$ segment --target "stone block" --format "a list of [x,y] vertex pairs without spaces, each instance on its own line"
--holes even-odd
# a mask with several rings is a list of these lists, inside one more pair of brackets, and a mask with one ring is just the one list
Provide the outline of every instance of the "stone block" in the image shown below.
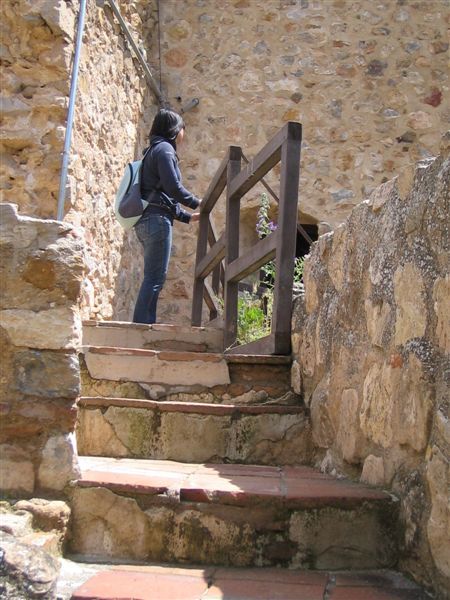
[[363,398],[360,411],[360,417],[361,429],[368,439],[380,445],[385,448],[390,447],[393,441],[393,404],[392,385],[390,375],[391,367],[375,363],[368,371],[364,380],[363,391]]
[[446,278],[437,278],[434,283],[433,290],[434,310],[437,320],[435,333],[438,345],[445,353],[450,353],[450,305],[449,301],[450,295],[450,275],[446,275]]
[[230,377],[226,361],[218,355],[180,352],[104,348],[106,349],[91,348],[85,354],[86,365],[92,378],[166,384],[174,386],[181,385],[187,385],[194,386],[199,385],[211,387],[230,383]]
[[393,400],[396,405],[393,427],[396,432],[396,443],[406,445],[418,452],[424,451],[428,443],[431,424],[431,415],[433,408],[435,395],[434,384],[427,381],[422,363],[413,353],[408,356],[408,365],[401,369],[401,376],[399,380],[394,375],[394,371],[390,372],[394,381],[392,387]]
[[308,322],[306,327],[303,330],[300,344],[298,361],[302,367],[302,372],[306,377],[311,378],[314,376],[316,367],[316,331],[315,322]]
[[68,39],[73,39],[75,30],[75,14],[71,7],[56,5],[52,2],[46,2],[37,6],[36,9],[54,34],[61,35]]
[[66,534],[70,516],[70,507],[64,501],[48,500],[41,498],[33,498],[29,500],[20,500],[14,504],[14,511],[25,511],[33,516],[33,527],[46,532],[57,531],[63,538]]
[[436,435],[437,445],[440,446],[443,451],[450,454],[450,414],[446,411],[446,407],[443,407],[443,409],[437,411],[435,416],[434,425],[434,431]]
[[43,432],[56,429],[63,432],[73,431],[76,422],[77,414],[77,410],[75,402],[71,399],[51,399],[48,401],[43,400],[37,401],[35,397],[26,397],[19,400],[11,411],[16,418],[8,420],[3,429],[3,434],[12,436],[23,437],[23,432],[29,430],[35,429],[36,431]]
[[314,569],[339,569],[343,568],[360,569],[368,568],[379,560],[385,564],[395,560],[395,542],[391,531],[386,535],[388,528],[387,520],[381,527],[382,521],[375,511],[359,510],[325,510],[319,512],[315,511],[291,514],[289,529],[289,538],[298,544],[298,551],[294,561],[300,564],[307,564],[308,558],[313,561]]
[[384,462],[382,457],[372,455],[368,455],[364,462],[362,471],[360,481],[372,485],[377,486],[381,486],[385,484],[385,475]]
[[424,450],[428,441],[430,430],[430,416],[432,408],[434,393],[433,387],[425,380],[421,362],[415,355],[410,354],[407,364],[396,366],[385,363],[381,364],[375,363],[369,370],[364,381],[363,400],[360,411],[361,429],[368,439],[378,444],[384,448],[389,448],[398,445],[405,444],[417,451]]
[[38,484],[40,488],[47,490],[62,491],[69,482],[79,477],[80,473],[78,465],[78,457],[76,447],[75,434],[70,434],[54,436],[48,439],[42,451],[42,455],[38,473]]
[[420,270],[413,263],[407,263],[403,266],[399,266],[394,274],[394,293],[396,304],[395,344],[399,345],[404,344],[411,339],[421,337],[425,334],[427,323],[427,310],[425,305],[424,284]]
[[6,599],[25,598],[30,600],[44,598],[51,600],[56,600],[56,585],[60,567],[59,562],[42,549],[17,541],[14,537],[4,533],[0,533],[0,548],[2,555],[2,591]]
[[399,195],[402,200],[406,200],[410,193],[414,182],[415,176],[415,168],[414,164],[410,164],[403,167],[399,174],[395,179]]
[[346,272],[345,268],[346,266],[345,262],[347,238],[347,233],[346,229],[342,224],[338,227],[334,229],[332,249],[328,262],[328,272],[333,283],[337,291],[342,291],[344,285]]
[[371,195],[369,201],[369,206],[371,206],[373,212],[378,212],[386,203],[390,197],[390,195],[395,188],[395,180],[391,180],[377,187]]
[[449,500],[450,478],[450,466],[448,457],[446,458],[435,445],[432,449],[431,458],[426,467],[426,475],[431,497],[431,511],[427,525],[427,532],[430,548],[436,567],[443,576],[450,578],[450,509]]
[[316,445],[322,448],[327,448],[331,446],[335,440],[336,434],[335,426],[333,417],[330,411],[329,392],[329,378],[325,377],[317,386],[313,393],[310,404],[312,431],[313,440]]
[[294,360],[292,365],[291,374],[291,387],[295,393],[301,395],[302,393],[302,370],[300,365],[298,361]]
[[188,415],[181,413],[167,413],[162,416],[161,423],[161,437],[160,446],[161,458],[176,460],[181,458],[185,461],[195,463],[211,462],[227,455],[227,440],[230,432],[226,430],[231,426],[228,420],[217,416],[207,415]]
[[358,463],[362,457],[365,446],[364,442],[365,440],[360,428],[359,417],[361,398],[356,389],[344,389],[341,396],[340,405],[339,428],[338,428],[336,441],[344,459],[350,463]]
[[0,312],[0,326],[6,330],[12,344],[19,347],[25,347],[41,349],[73,349],[79,347],[81,338],[81,324],[74,309],[67,307],[60,307],[38,312],[20,309],[4,310]]
[[75,398],[79,396],[80,390],[79,362],[76,355],[44,350],[22,350],[14,353],[14,372],[16,389],[26,395],[44,398]]
[[368,333],[371,343],[376,346],[383,348],[383,335],[390,318],[391,310],[389,303],[383,302],[380,304],[375,304],[369,299],[365,301],[366,323]]
[[306,310],[307,314],[311,314],[317,309],[319,300],[318,295],[317,286],[310,269],[305,269],[303,277],[303,280],[305,288],[305,302]]
[[0,490],[8,495],[19,494],[32,494],[35,487],[35,469],[32,460],[18,460],[2,457],[0,460]]
[[92,410],[80,410],[79,413],[77,427],[77,444],[79,453],[88,455],[97,456],[103,455],[120,457],[128,455],[130,451],[119,438],[113,426],[105,417],[101,410],[96,409]]
[[0,531],[11,535],[17,538],[24,536],[32,532],[32,520],[33,518],[31,514],[25,511],[12,512],[4,506],[0,506]]
[[149,542],[153,537],[153,532],[157,538],[157,528],[153,529],[150,521],[134,499],[119,496],[107,489],[94,488],[92,489],[78,489],[74,490],[71,501],[74,517],[72,528],[75,534],[72,544],[72,551],[93,556],[114,557],[120,557],[129,556],[137,561],[147,559]]

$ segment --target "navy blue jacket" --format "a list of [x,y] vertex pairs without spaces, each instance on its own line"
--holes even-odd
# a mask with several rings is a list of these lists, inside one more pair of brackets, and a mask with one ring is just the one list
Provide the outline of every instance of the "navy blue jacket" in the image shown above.
[[153,212],[171,215],[172,218],[189,224],[191,215],[180,206],[180,203],[192,209],[196,209],[200,205],[200,200],[182,186],[182,180],[175,148],[165,138],[158,136],[152,136],[150,143],[150,148],[143,161],[143,169],[141,175],[141,187],[142,197],[151,203],[145,212]]

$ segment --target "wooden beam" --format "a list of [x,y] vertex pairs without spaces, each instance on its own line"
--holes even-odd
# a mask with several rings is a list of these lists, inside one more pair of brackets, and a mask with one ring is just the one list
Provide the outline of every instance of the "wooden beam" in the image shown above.
[[230,146],[228,149],[226,154],[214,176],[210,184],[206,193],[205,193],[201,207],[201,212],[210,213],[224,189],[227,181],[227,168],[229,160],[240,160],[241,148],[236,146]]
[[[192,316],[191,320],[192,326],[200,326],[201,323],[203,303],[204,283],[204,279],[194,276],[192,311]],[[196,264],[196,269],[198,264],[204,257],[206,253],[209,227],[209,213],[200,213],[199,232],[197,241]]]
[[225,234],[224,233],[209,251],[197,264],[195,272],[195,278],[199,277],[203,279],[208,276],[211,271],[216,267],[224,257],[225,253]]
[[291,342],[291,332],[281,332],[273,334],[273,354],[280,355],[290,355],[292,351]]
[[214,292],[207,282],[205,280],[204,285],[204,296],[207,307],[208,306],[210,313],[210,320],[214,319],[218,316],[219,312],[219,306],[215,298]]
[[227,266],[226,273],[227,281],[239,281],[255,271],[275,257],[278,235],[276,230],[267,237],[258,241],[254,246],[250,248],[246,254],[236,259]]
[[[239,172],[241,167],[241,157],[239,154],[239,160],[230,160],[228,165],[227,182],[226,215],[226,227],[225,234],[226,246],[225,261],[226,265],[225,270],[225,275],[230,263],[239,257],[239,236],[240,214],[240,198],[231,198],[230,191],[230,183],[236,176]],[[224,343],[225,347],[231,346],[235,343],[237,335],[238,290],[238,282],[226,281],[224,293]]]
[[282,147],[280,189],[280,200],[278,214],[278,231],[276,254],[276,272],[274,288],[274,301],[272,317],[272,332],[283,347],[287,347],[291,329],[292,294],[296,240],[298,205],[298,192],[301,138],[301,125],[297,124],[298,128],[289,129],[289,135]]
[[276,354],[275,350],[274,339],[275,339],[273,334],[269,334],[269,335],[249,343],[231,347],[226,347],[225,354],[240,354],[261,355],[265,355]]
[[301,140],[301,124],[293,122],[288,122],[249,163],[231,182],[228,186],[228,192],[232,197],[237,196],[242,197],[246,193],[261,180],[263,176],[279,162],[281,158],[281,148],[286,139],[290,136],[298,136]]
[[[212,276],[212,288],[217,296],[219,296],[220,290],[220,284],[222,284],[222,289],[224,289],[224,280],[225,282],[224,274],[224,270],[223,261],[222,261],[214,268]],[[211,220],[209,225],[210,225],[208,233],[208,242],[211,247],[216,243],[218,236]]]

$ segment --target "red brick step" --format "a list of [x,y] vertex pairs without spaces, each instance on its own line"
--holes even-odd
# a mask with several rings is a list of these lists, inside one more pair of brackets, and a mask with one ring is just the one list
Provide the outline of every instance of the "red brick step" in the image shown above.
[[233,464],[194,464],[165,461],[80,457],[82,475],[72,493],[72,552],[98,559],[138,560],[231,566],[282,566],[295,568],[341,569],[390,567],[396,562],[396,500],[382,491],[348,481],[338,480],[307,467],[281,467]]
[[429,600],[428,596],[417,586],[398,574],[387,571],[371,573],[339,574],[302,571],[290,571],[283,569],[228,569],[224,568],[188,569],[156,566],[146,567],[132,566],[128,567],[117,567],[97,574],[76,590],[72,596],[72,600],[153,600],[321,600],[410,600]]

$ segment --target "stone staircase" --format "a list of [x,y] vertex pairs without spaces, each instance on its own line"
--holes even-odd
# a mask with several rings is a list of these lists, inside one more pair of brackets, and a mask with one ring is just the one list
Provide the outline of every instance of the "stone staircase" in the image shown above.
[[[82,375],[84,397],[80,398],[77,437],[82,475],[71,491],[72,523],[70,553],[96,562],[150,563],[152,567],[125,567],[113,577],[128,578],[131,571],[140,583],[125,596],[114,595],[102,572],[96,589],[88,582],[73,598],[221,598],[339,598],[329,592],[334,570],[386,569],[396,565],[397,502],[389,494],[366,486],[334,478],[311,469],[312,443],[307,411],[290,388],[290,357],[222,355],[219,330],[161,325],[143,325],[89,321],[84,324]],[[223,567],[247,567],[252,575],[239,571],[241,580],[260,581],[251,569],[259,566],[261,576],[276,581],[282,574],[293,590],[265,595],[210,595],[216,580],[207,576]],[[159,574],[160,585],[183,573],[188,580],[193,565],[204,565],[202,594],[163,595],[162,589],[139,596],[143,577],[156,586]],[[300,587],[316,576],[322,579],[313,595],[299,596]],[[298,571],[296,580],[291,571],[270,571],[275,567],[326,571],[322,574]],[[168,572],[154,563],[177,563],[178,571]],[[382,598],[420,597],[387,595]],[[225,576],[230,583],[232,570]]]

